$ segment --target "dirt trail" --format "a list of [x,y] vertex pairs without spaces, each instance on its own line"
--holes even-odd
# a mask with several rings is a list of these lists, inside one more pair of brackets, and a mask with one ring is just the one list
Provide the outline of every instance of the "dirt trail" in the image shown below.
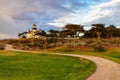
[[[87,80],[120,80],[120,64],[114,62],[103,58],[92,56],[83,55],[71,54],[61,54],[55,53],[58,55],[70,56],[77,57],[85,58],[90,60],[94,62],[95,62],[96,66],[97,64],[97,69],[96,70],[91,76],[86,79]],[[18,50],[12,49],[11,45],[6,45],[6,50],[10,50],[21,51],[23,50]],[[25,52],[31,52],[33,51],[22,51]],[[38,52],[33,52],[35,53],[40,53]],[[53,54],[55,54],[54,52]]]

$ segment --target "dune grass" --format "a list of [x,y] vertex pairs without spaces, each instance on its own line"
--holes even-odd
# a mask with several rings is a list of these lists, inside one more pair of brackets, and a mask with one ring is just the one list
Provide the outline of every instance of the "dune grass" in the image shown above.
[[[38,54],[34,54],[22,52],[6,51],[0,51],[0,80],[83,80],[88,76],[94,71],[96,67],[94,63],[90,61],[85,59],[81,59],[72,57],[60,56],[56,55]],[[11,55],[6,55],[6,54],[10,54]]]

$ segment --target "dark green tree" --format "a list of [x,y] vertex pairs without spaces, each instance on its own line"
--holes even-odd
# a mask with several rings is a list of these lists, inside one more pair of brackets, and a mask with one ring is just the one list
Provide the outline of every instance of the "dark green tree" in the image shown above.
[[60,33],[58,30],[49,30],[49,32],[48,36],[51,37],[59,37]]
[[40,29],[41,30],[37,30],[36,35],[42,36],[46,36],[46,32],[45,31]]
[[64,28],[64,30],[67,30],[68,34],[72,36],[73,38],[74,34],[75,36],[77,32],[84,32],[85,31],[83,27],[84,27],[84,26],[76,24],[66,24]]
[[21,38],[26,38],[26,36],[27,32],[21,32],[23,33],[18,33],[18,37]]
[[107,37],[111,37],[111,38],[115,36],[117,31],[117,29],[114,25],[110,25],[105,29],[107,29],[107,33],[105,33],[109,36]]
[[92,26],[91,32],[92,30],[96,35],[99,40],[103,35],[104,37],[104,33],[106,29],[105,28],[105,24],[92,24],[93,28]]
[[22,37],[22,33],[18,33],[18,37],[21,38]]

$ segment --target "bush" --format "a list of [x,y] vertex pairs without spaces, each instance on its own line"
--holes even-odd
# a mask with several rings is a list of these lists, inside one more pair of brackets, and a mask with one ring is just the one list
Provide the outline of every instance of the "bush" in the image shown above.
[[102,52],[106,51],[106,48],[103,46],[99,44],[95,46],[94,47],[94,51],[98,52]]
[[5,44],[0,44],[0,50],[4,50],[5,48]]
[[46,41],[48,44],[54,43],[58,40],[55,38],[47,38]]
[[20,49],[25,50],[29,50],[29,47],[25,45],[21,45],[20,48]]
[[8,39],[8,44],[11,44],[18,43],[18,40],[16,39]]
[[69,48],[67,48],[67,47],[63,49],[63,52],[72,52],[73,50]]

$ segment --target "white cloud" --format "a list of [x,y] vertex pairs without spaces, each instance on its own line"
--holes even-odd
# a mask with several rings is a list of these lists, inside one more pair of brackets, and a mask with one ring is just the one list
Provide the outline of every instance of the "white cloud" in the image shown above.
[[16,35],[20,32],[18,31],[22,31],[26,28],[22,26],[24,25],[17,23],[16,22],[11,16],[8,16],[0,13],[0,38],[3,37],[8,37],[8,38],[12,36],[12,37],[16,37]]
[[91,11],[88,13],[89,14],[84,17],[85,22],[88,22],[93,21],[97,19],[99,19],[111,14],[112,11],[107,9],[105,10],[101,10],[101,8],[100,7],[96,7],[98,8],[94,7],[95,9],[92,10],[94,11]]
[[93,8],[91,10],[87,15],[87,17],[86,15],[84,19],[85,19],[84,25],[85,24],[100,23],[104,23],[108,25],[109,24],[113,24],[117,26],[119,26],[120,25],[119,20],[120,22],[120,13],[119,15],[120,10],[120,6],[119,3],[120,5],[120,0],[112,0],[112,1],[105,3],[100,4],[100,5],[90,7]]
[[[71,13],[71,14],[66,15],[62,17],[56,19],[52,22],[47,24],[60,27],[64,27],[65,24],[68,24],[72,22],[73,23],[74,23],[77,17],[76,14]],[[74,19],[75,19],[75,20],[74,21]]]
[[87,29],[89,28],[91,24],[96,23],[103,23],[107,25],[112,24],[117,26],[118,28],[120,25],[120,13],[119,15],[120,11],[120,7],[119,3],[120,5],[120,0],[112,0],[112,1],[99,4],[99,5],[90,6],[90,8],[88,12],[84,13],[80,13],[82,12],[78,11],[79,12],[75,11],[78,12],[74,14],[72,13],[73,14],[68,14],[66,17],[66,15],[60,18],[54,20],[54,22],[48,24],[59,26],[62,27],[65,25],[63,24],[71,23],[75,23],[85,25],[86,30]]

